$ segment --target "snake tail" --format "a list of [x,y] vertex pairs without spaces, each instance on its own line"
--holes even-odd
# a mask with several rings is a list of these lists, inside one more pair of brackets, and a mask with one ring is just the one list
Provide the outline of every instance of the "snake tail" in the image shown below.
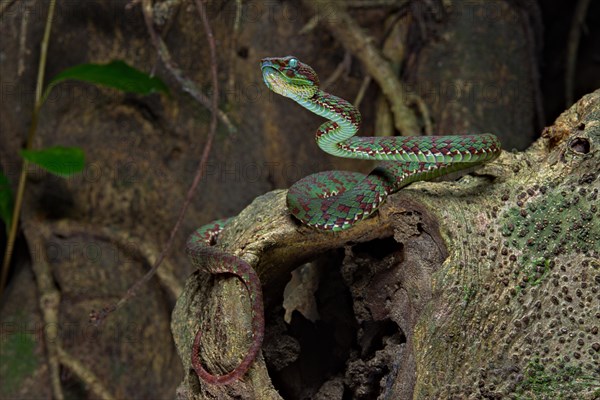
[[246,354],[238,366],[233,370],[223,375],[213,375],[204,368],[200,359],[199,348],[201,341],[201,330],[199,329],[195,336],[192,348],[192,365],[198,376],[207,383],[225,385],[236,381],[244,376],[260,351],[264,337],[264,317],[262,289],[259,278],[253,268],[245,261],[240,258],[219,250],[215,246],[219,233],[223,228],[228,220],[219,220],[198,229],[189,237],[186,247],[186,251],[194,267],[211,274],[224,274],[236,276],[245,286],[250,297],[252,313],[252,329],[253,337],[252,342]]

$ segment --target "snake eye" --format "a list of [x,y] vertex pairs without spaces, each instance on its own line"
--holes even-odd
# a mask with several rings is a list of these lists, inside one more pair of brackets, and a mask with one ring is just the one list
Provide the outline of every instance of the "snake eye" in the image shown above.
[[298,63],[298,60],[295,58],[291,58],[288,62],[288,66],[292,68],[296,68]]

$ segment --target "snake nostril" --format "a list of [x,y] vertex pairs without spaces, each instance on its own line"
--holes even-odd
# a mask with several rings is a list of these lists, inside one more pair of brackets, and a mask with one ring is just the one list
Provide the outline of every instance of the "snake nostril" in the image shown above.
[[584,138],[577,137],[573,139],[572,139],[569,144],[570,149],[576,153],[581,154],[586,154],[590,152],[590,144],[588,140]]

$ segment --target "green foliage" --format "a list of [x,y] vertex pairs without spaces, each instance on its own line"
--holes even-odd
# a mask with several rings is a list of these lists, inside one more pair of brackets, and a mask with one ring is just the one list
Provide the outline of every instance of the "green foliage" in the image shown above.
[[21,156],[25,159],[33,163],[58,176],[67,177],[79,172],[85,167],[85,156],[83,150],[77,147],[50,147],[45,149],[35,150],[21,150]]
[[168,88],[159,78],[153,77],[130,66],[122,61],[118,60],[105,64],[82,64],[67,69],[61,72],[50,80],[49,84],[44,93],[43,99],[46,99],[52,88],[61,82],[68,80],[75,80],[113,88],[121,91],[141,94],[146,95],[156,92],[168,93]]
[[[146,95],[156,92],[168,93],[168,88],[159,78],[153,77],[130,66],[124,62],[118,60],[105,64],[83,64],[74,66],[63,71],[51,79],[41,98],[36,100],[28,142],[31,143],[34,136],[40,109],[54,87],[61,82],[68,80],[74,80],[112,88],[122,91]],[[33,150],[28,148],[21,151],[21,156],[25,159],[58,176],[67,177],[82,171],[85,165],[85,156],[83,150],[77,147],[51,147],[46,149]],[[5,223],[9,233],[11,222],[19,215],[14,215],[13,196],[5,176],[0,173],[0,217]],[[10,252],[15,239],[14,235],[9,235],[8,244],[5,255],[4,268],[8,265]],[[25,180],[22,179],[17,193],[23,194]],[[21,204],[16,204],[18,210]]]
[[464,284],[463,287],[463,299],[464,305],[466,305],[470,303],[475,297],[476,296],[478,291],[475,285],[470,285]]
[[2,382],[1,398],[5,396],[10,397],[10,394],[15,392],[21,386],[24,379],[34,373],[37,366],[37,359],[34,353],[35,347],[35,342],[32,335],[19,333],[9,335],[0,342],[0,379]]
[[12,211],[14,207],[13,200],[13,196],[8,179],[4,174],[0,173],[0,217],[4,222],[6,226],[6,231],[9,231],[12,219]]

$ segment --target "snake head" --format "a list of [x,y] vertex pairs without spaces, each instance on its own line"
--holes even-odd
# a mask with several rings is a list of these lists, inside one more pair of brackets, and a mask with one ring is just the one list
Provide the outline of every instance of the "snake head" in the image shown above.
[[264,81],[268,88],[278,94],[294,99],[311,98],[319,91],[319,82],[318,77],[314,70],[308,65],[301,62],[294,56],[287,56],[285,57],[279,57],[265,58],[261,60],[261,68]]

